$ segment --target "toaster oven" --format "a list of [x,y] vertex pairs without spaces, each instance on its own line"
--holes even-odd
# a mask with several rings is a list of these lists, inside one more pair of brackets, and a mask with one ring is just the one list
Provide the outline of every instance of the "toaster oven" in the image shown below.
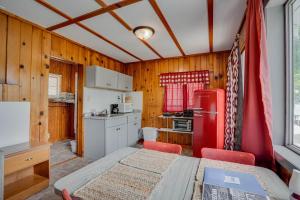
[[191,132],[192,130],[193,124],[193,120],[191,119],[180,118],[177,118],[173,119],[173,130],[176,131]]

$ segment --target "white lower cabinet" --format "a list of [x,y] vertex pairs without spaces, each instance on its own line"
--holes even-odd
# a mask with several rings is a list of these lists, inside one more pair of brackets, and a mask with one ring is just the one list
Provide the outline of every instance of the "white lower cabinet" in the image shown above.
[[106,155],[119,149],[119,145],[118,144],[119,138],[118,127],[109,127],[111,128],[106,128],[105,139],[105,155]]
[[132,146],[136,144],[139,139],[139,130],[141,127],[141,122],[139,121],[135,121],[133,122],[129,122],[128,125],[128,132],[127,136],[128,140],[128,146]]
[[115,151],[122,148],[136,144],[139,138],[138,135],[139,130],[141,127],[141,114],[132,113],[120,117],[100,118],[85,118],[85,131],[84,155],[94,160],[98,159]]
[[125,125],[123,125],[119,127],[119,133],[118,131],[119,136],[118,139],[119,139],[118,143],[118,147],[121,148],[127,147],[127,124]]
[[[105,155],[106,155],[119,149],[127,146],[127,124],[122,124],[115,126],[111,127],[107,127],[105,133]],[[118,121],[114,122],[117,123]],[[122,122],[122,120],[119,121]]]

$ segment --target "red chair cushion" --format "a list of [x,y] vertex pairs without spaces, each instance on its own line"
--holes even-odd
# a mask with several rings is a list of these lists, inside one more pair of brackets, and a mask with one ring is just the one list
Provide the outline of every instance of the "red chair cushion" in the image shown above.
[[160,142],[148,141],[144,141],[144,148],[146,149],[155,150],[157,151],[170,153],[179,154],[179,156],[182,152],[182,147],[180,145],[167,143]]
[[67,189],[63,189],[62,192],[62,196],[64,200],[72,200],[72,199]]
[[255,157],[253,154],[249,153],[236,151],[232,151],[220,149],[206,148],[202,148],[201,151],[202,157],[205,158],[209,159],[216,160],[231,162],[242,164],[251,165],[255,165]]

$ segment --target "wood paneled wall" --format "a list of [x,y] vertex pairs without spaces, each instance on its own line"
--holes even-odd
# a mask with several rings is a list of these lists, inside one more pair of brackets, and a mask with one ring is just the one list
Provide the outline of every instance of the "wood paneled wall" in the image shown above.
[[[193,56],[165,59],[150,61],[127,64],[125,68],[128,75],[133,76],[133,87],[134,91],[143,91],[143,107],[142,126],[159,127],[166,127],[166,120],[161,119],[157,117],[162,114],[164,90],[159,85],[159,74],[169,72],[179,72],[201,70],[209,70],[211,83],[209,87],[212,88],[220,88],[225,89],[226,81],[226,74],[227,60],[230,52],[220,52],[218,53],[212,53]],[[181,144],[184,145],[191,145],[191,135],[169,133],[168,142]],[[167,142],[166,134],[161,133],[159,137],[160,142],[161,141]]]
[[61,103],[57,103],[49,102],[49,124],[51,124],[48,131],[49,133],[49,141],[51,142],[55,142],[61,140],[70,139],[74,139],[75,135],[74,134],[74,104]]
[[31,123],[31,139],[38,141],[47,141],[48,119],[48,96],[47,92],[48,84],[48,79],[51,45],[51,34],[48,32],[35,27],[30,24],[21,21],[15,18],[0,13],[0,32],[1,36],[0,65],[0,82],[2,85],[3,90],[1,99],[4,101],[31,101],[31,113],[30,117]]
[[[48,141],[48,79],[50,60],[51,56],[66,61],[77,63],[87,66],[93,64],[98,65],[124,73],[124,64],[71,41],[32,24],[24,20],[9,14],[0,11],[0,97],[0,101],[31,101],[31,132],[30,139],[36,141]],[[79,94],[79,100],[78,109],[82,109],[81,98],[82,94]],[[78,123],[79,129],[83,129],[82,119]],[[79,78],[82,83],[84,80],[84,76]],[[81,148],[81,144],[77,145]]]

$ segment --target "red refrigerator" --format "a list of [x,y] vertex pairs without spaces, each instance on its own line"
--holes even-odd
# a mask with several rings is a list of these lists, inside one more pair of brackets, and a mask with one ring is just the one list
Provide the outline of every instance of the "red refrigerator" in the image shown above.
[[220,89],[214,89],[212,90],[201,90],[195,91],[194,96],[194,108],[193,106],[194,113],[193,132],[194,130],[193,137],[193,155],[196,157],[201,157],[201,149],[204,147],[216,148],[223,149],[224,145],[224,126],[225,104],[225,94],[224,90]]

